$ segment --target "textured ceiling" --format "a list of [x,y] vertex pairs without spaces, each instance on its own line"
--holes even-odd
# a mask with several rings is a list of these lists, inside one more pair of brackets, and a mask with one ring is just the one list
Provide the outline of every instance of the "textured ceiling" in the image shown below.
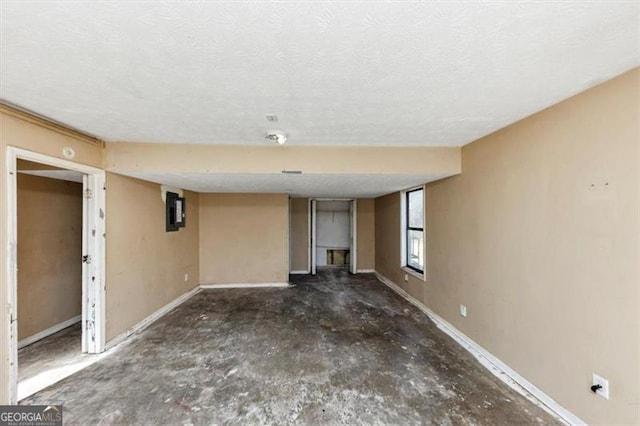
[[446,177],[442,175],[381,175],[327,174],[226,174],[204,173],[178,173],[130,172],[118,172],[132,177],[198,192],[249,193],[287,193],[295,197],[323,197],[344,198],[359,197],[363,198],[376,197]]
[[[426,3],[302,2],[261,3],[245,2],[55,2],[1,1],[0,98],[108,140],[155,142],[231,144],[264,144],[264,132],[275,127],[289,134],[289,144],[344,145],[460,146],[638,65],[639,2],[430,2]],[[277,114],[280,122],[268,123],[264,114]]]
[[18,173],[35,176],[79,183],[83,183],[83,175],[82,173],[69,170],[19,170]]

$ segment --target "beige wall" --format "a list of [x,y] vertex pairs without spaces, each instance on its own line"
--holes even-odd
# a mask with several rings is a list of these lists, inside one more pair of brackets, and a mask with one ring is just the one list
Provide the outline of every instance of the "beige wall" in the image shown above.
[[288,283],[288,256],[289,200],[287,194],[200,194],[200,283],[206,284],[251,283]]
[[[463,174],[426,186],[428,285],[409,285],[413,295],[583,420],[592,424],[639,424],[639,349],[638,200],[639,188],[638,161],[639,73],[638,68],[463,148]],[[388,266],[398,262],[399,244],[398,225],[399,197],[395,194],[376,200],[376,268],[400,285],[399,272]],[[593,372],[609,379],[611,400],[592,395],[589,389]],[[458,316],[459,303],[468,306],[468,317]]]
[[[186,226],[175,232],[165,232],[165,205],[161,198],[160,185],[107,172],[106,187],[106,278],[107,282],[106,303],[107,320],[106,329],[107,341],[114,338],[157,310],[199,284],[199,259],[198,255],[199,233],[199,194],[185,191],[186,205]],[[185,281],[186,272],[190,277]]]
[[49,170],[64,170],[59,167],[43,164],[21,159],[17,159],[16,163],[17,165],[17,170],[33,171],[38,170],[36,171]]
[[82,314],[82,262],[82,184],[40,177],[18,174],[17,180],[18,246],[18,341],[23,339]]
[[[411,295],[419,300],[424,302],[425,281],[401,269],[401,223],[400,219],[401,203],[400,193],[393,193],[386,196],[375,198],[375,270],[395,283]],[[429,260],[427,259],[424,275],[429,276]],[[429,240],[425,244],[429,247]],[[426,227],[430,226],[427,222]]]
[[357,216],[356,220],[357,226],[356,234],[357,240],[357,270],[374,270],[375,264],[375,200],[370,199],[357,199]]
[[309,215],[308,208],[309,198],[290,198],[290,271],[309,271],[309,257],[308,253],[309,235]]
[[328,147],[306,146],[254,146],[159,144],[118,142],[106,144],[105,157],[105,166],[108,171],[127,173],[132,172],[152,171],[182,173],[273,173],[279,174],[283,170],[301,170],[308,174],[318,173],[339,174],[405,174],[408,170],[414,175],[447,176],[458,174],[461,170],[460,148],[432,147],[415,148],[411,147]]
[[[3,180],[0,188],[0,232],[3,242],[0,246],[0,274],[3,283],[0,287],[0,300],[8,300],[6,281],[8,266],[7,262],[8,256],[7,250],[8,242],[6,233],[7,225],[7,206],[4,201],[7,197],[5,180],[6,172],[6,151],[7,145],[17,147],[63,159],[62,150],[64,146],[71,146],[76,152],[75,162],[98,167],[102,166],[102,144],[73,133],[50,127],[36,120],[24,119],[10,109],[0,106],[0,174]],[[9,399],[9,321],[7,309],[0,309],[0,403],[7,403]]]

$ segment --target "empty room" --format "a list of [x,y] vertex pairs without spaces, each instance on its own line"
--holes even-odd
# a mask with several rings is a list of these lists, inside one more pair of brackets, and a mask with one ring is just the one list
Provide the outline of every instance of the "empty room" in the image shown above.
[[0,5],[0,419],[0,424],[80,424],[521,425],[640,425],[640,3],[633,1],[517,2],[110,2],[1,0]]

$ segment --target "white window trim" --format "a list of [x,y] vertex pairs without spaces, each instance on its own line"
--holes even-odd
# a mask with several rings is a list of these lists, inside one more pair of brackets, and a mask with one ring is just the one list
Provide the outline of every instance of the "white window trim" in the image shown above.
[[[401,262],[400,266],[403,271],[425,282],[426,282],[427,261],[426,250],[426,191],[425,184],[400,191],[400,219],[401,251]],[[423,212],[423,222],[424,236],[423,240],[424,266],[423,274],[407,266],[406,227],[406,211],[407,207],[406,202],[406,193],[417,189],[423,189],[423,201],[424,205]]]

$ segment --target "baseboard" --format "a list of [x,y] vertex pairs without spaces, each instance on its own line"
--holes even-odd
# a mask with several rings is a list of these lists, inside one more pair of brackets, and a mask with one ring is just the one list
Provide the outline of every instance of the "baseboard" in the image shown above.
[[287,287],[289,287],[289,283],[235,283],[233,284],[202,284],[192,289],[156,311],[136,324],[125,332],[110,340],[105,346],[105,350],[109,350],[123,341],[130,336],[141,331],[158,319],[196,294],[203,290],[214,289],[245,288]]
[[506,364],[438,315],[383,275],[376,271],[376,275],[379,280],[426,314],[436,325],[440,329],[452,338],[471,354],[487,369],[506,384],[538,406],[542,408],[561,422],[573,425],[582,425],[587,424],[557,402]]
[[357,273],[375,273],[375,270],[371,269],[361,269],[357,270]]
[[290,271],[289,274],[294,275],[299,275],[310,274],[310,271],[308,270],[297,270],[293,271]]
[[216,284],[201,284],[199,288],[203,290],[220,289],[226,289],[249,288],[277,288],[290,287],[290,284],[285,282],[277,282],[275,283],[238,283]]
[[56,333],[70,326],[82,321],[82,314],[62,322],[47,329],[26,338],[18,342],[18,350],[33,343],[44,338]]
[[143,330],[160,318],[193,296],[201,291],[200,286],[197,286],[172,301],[145,318],[123,333],[110,340],[105,346],[105,350],[109,350],[123,341],[130,336]]

